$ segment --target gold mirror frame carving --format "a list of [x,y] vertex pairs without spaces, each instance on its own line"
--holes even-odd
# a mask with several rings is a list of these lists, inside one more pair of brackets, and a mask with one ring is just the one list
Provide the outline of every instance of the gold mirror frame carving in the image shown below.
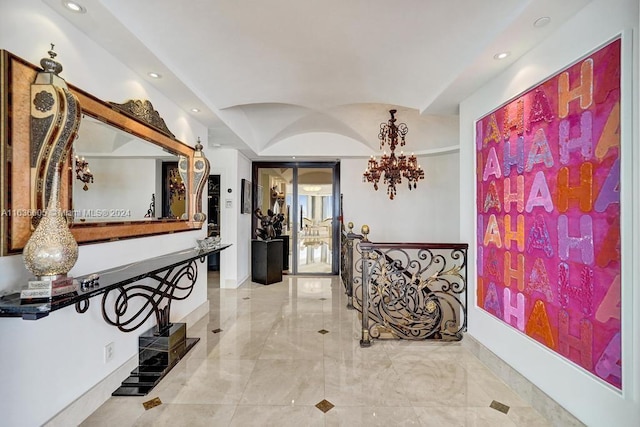
[[[1,192],[0,196],[0,228],[1,234],[0,257],[21,253],[32,232],[31,216],[31,197],[34,190],[30,175],[30,111],[31,85],[41,69],[5,50],[0,50],[0,179]],[[202,159],[202,153],[176,139],[159,129],[120,111],[111,104],[101,100],[68,83],[71,92],[78,98],[83,113],[144,139],[185,159],[187,163],[187,186],[188,202],[186,220],[156,219],[99,223],[74,223],[70,229],[79,244],[94,243],[200,229],[204,221],[203,215],[199,213],[202,188],[199,182],[198,166]],[[70,182],[73,178],[69,160],[65,166],[69,173],[63,173],[61,179],[61,208],[71,209]]]
[[144,122],[163,133],[170,138],[175,138],[175,135],[169,130],[164,121],[159,114],[154,108],[150,101],[146,100],[130,100],[122,104],[120,104],[113,102],[108,102],[113,108]]

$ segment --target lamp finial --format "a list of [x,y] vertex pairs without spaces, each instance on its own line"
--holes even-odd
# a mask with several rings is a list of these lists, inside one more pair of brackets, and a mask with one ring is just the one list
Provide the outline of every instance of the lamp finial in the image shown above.
[[43,68],[44,72],[51,73],[58,75],[63,69],[62,65],[58,62],[54,60],[57,54],[54,50],[55,45],[51,42],[51,49],[47,52],[50,58],[42,58],[40,62],[41,67]]

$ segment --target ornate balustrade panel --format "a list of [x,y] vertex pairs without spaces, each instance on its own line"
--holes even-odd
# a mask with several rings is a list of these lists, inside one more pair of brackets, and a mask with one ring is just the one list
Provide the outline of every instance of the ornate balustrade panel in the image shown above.
[[393,243],[373,243],[365,240],[360,243],[362,253],[360,281],[354,281],[353,295],[355,308],[362,313],[362,346],[369,346],[372,338],[389,338],[419,340],[426,339],[456,341],[462,339],[462,333],[466,328],[467,299],[466,288],[467,244]]
[[[361,296],[362,280],[363,257],[363,253],[360,245],[364,238],[362,235],[353,234],[353,249],[351,261],[353,270],[352,285],[352,307],[361,313],[362,311],[362,300]],[[360,297],[356,296],[360,294]]]
[[349,262],[349,252],[350,252],[352,243],[349,240],[347,231],[343,228],[341,231],[341,249],[340,270],[340,274],[343,285],[345,289],[345,293],[350,297],[350,293],[349,291],[352,279],[352,271],[351,266]]
[[359,246],[360,240],[361,242],[364,236],[353,233],[353,223],[349,223],[349,232],[343,229],[341,235],[341,277],[347,297],[347,308],[354,308],[353,294],[354,284],[360,282],[362,253]]

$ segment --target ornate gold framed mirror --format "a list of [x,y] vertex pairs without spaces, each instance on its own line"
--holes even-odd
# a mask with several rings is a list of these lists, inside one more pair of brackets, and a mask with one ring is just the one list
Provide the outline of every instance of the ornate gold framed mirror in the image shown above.
[[[79,145],[66,160],[61,178],[61,208],[75,213],[76,218],[70,228],[78,244],[98,242],[200,229],[205,219],[201,211],[201,194],[209,165],[202,153],[202,146],[198,143],[195,149],[176,139],[147,101],[136,101],[123,104],[107,103],[68,83],[69,90],[78,98],[82,115],[79,134],[85,121],[90,126],[108,125],[97,133],[110,133],[112,151],[107,155],[103,144],[91,153],[82,152]],[[33,194],[36,190],[32,169],[30,88],[40,68],[4,50],[0,50],[0,85],[2,92],[0,99],[0,182],[2,189],[0,201],[0,225],[1,235],[0,256],[20,253],[33,231],[32,220],[42,205]],[[157,199],[160,204],[161,175],[157,170],[162,170],[162,162],[177,162],[181,181],[177,196],[183,200],[182,211],[163,219],[153,208]],[[124,190],[138,181],[157,184],[148,184],[143,197],[134,195],[128,197],[136,200],[135,206],[124,205]],[[103,186],[106,180],[113,181],[122,200],[95,206],[91,205],[89,194],[103,204],[109,192]],[[112,176],[97,183],[98,165],[106,162],[108,157],[117,162],[104,167]],[[151,160],[156,166],[145,173],[138,165],[143,158],[150,157],[144,153],[156,150]],[[95,175],[96,181],[79,181],[88,170],[88,166],[75,161],[76,152],[90,166],[95,166],[89,174]],[[127,154],[118,157],[113,155],[114,146]],[[124,183],[112,178],[118,174],[126,177]],[[82,189],[85,185],[88,189],[84,195]],[[74,197],[79,205],[74,207]],[[157,191],[148,185],[156,185]]]

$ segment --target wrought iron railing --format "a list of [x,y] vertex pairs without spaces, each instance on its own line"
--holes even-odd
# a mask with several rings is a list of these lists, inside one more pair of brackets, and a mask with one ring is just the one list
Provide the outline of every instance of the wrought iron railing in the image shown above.
[[341,235],[341,277],[347,297],[347,308],[354,309],[353,300],[353,292],[354,282],[360,282],[362,253],[359,246],[360,241],[362,241],[364,235],[353,233],[353,222],[348,222],[348,230],[343,229]]
[[362,327],[361,346],[371,346],[371,338],[388,338],[418,340],[424,339],[454,341],[460,340],[467,324],[467,294],[466,290],[467,244],[451,243],[374,243],[367,240],[368,227],[364,225],[361,236],[351,232],[343,233],[344,266],[342,278],[347,295],[351,297],[353,307],[361,313]]

